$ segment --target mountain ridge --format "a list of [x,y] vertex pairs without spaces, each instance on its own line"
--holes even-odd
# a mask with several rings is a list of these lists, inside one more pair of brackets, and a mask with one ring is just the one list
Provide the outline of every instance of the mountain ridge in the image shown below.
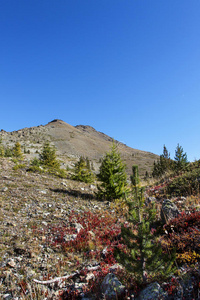
[[131,169],[133,164],[137,164],[139,167],[140,173],[143,177],[147,171],[150,175],[152,169],[153,163],[157,160],[159,156],[150,152],[145,151],[132,148],[118,141],[88,125],[79,125],[73,126],[59,119],[54,119],[45,125],[41,125],[28,128],[25,128],[10,132],[3,130],[0,131],[0,138],[5,146],[13,147],[16,142],[20,142],[21,146],[25,149],[27,159],[32,159],[33,157],[37,157],[46,141],[50,142],[50,144],[56,148],[58,157],[63,161],[63,166],[73,167],[74,163],[78,160],[80,156],[87,157],[93,164],[95,173],[98,171],[101,161],[106,152],[108,152],[112,146],[113,140],[117,143],[118,149],[124,162],[127,164],[127,173],[129,174],[133,173]]

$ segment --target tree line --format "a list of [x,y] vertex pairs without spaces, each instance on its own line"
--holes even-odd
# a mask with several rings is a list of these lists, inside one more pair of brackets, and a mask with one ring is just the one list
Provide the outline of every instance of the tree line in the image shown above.
[[188,165],[187,154],[184,152],[183,147],[178,144],[176,148],[175,153],[174,159],[173,161],[170,157],[170,154],[167,149],[165,145],[163,147],[163,152],[160,156],[156,163],[155,161],[154,164],[152,174],[152,176],[156,178],[160,177],[169,171],[174,171],[172,172],[178,173],[182,171],[185,171]]

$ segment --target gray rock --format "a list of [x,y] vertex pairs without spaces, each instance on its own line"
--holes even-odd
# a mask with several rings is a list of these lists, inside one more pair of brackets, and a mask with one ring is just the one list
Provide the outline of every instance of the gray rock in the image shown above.
[[75,240],[77,238],[77,234],[73,234],[69,235],[65,235],[64,238],[65,243],[66,242]]
[[121,282],[118,279],[113,273],[108,273],[105,277],[101,285],[101,290],[104,295],[106,298],[107,299],[112,299],[112,298],[116,299],[116,295],[121,295],[125,290],[125,286],[123,286]]
[[15,268],[16,266],[16,262],[15,264],[14,258],[13,260],[12,258],[8,260],[7,265],[12,268]]
[[76,228],[76,232],[78,233],[83,229],[85,228],[79,223],[74,223],[74,227]]
[[135,300],[148,300],[163,299],[167,299],[167,295],[161,287],[157,282],[155,282],[148,285],[145,289],[141,291],[139,297]]
[[167,223],[167,221],[168,221],[175,218],[179,215],[179,211],[177,207],[171,200],[167,199],[165,199],[162,204],[161,211],[161,219],[163,223]]
[[8,300],[14,299],[13,298],[10,294],[6,294],[3,296],[3,299]]
[[47,194],[47,191],[43,190],[38,191],[42,194]]
[[154,197],[147,197],[145,201],[145,205],[148,206],[148,204],[149,204],[156,201],[156,198]]

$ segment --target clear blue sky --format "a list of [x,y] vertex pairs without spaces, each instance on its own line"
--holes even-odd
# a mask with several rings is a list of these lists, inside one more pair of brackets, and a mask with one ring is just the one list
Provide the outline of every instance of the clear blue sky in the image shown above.
[[44,125],[56,118],[60,119],[72,125],[89,125],[134,148],[161,154],[165,143],[173,158],[178,142],[187,154],[189,160],[200,159],[200,59],[200,0],[194,0],[48,0],[0,0],[0,129],[11,131],[33,126]]

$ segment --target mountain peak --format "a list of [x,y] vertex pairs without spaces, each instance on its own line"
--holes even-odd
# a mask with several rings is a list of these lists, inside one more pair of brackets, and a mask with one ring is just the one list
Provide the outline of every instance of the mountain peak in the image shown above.
[[[49,141],[57,148],[57,154],[62,160],[65,165],[70,165],[77,161],[80,156],[88,157],[93,163],[95,170],[98,170],[102,157],[111,149],[113,138],[99,131],[88,125],[81,125],[73,126],[60,119],[54,119],[44,126],[43,125],[35,127],[26,128],[9,133],[0,130],[0,140],[2,137],[2,143],[6,146],[13,147],[16,142],[18,142],[30,153],[26,153],[28,160],[38,156],[41,151],[45,141]],[[123,159],[127,166],[127,173],[132,175],[132,165],[137,164],[142,175],[144,175],[147,170],[150,174],[151,172],[153,164],[159,157],[155,154],[135,149],[134,149],[116,141],[117,142],[119,151]]]

